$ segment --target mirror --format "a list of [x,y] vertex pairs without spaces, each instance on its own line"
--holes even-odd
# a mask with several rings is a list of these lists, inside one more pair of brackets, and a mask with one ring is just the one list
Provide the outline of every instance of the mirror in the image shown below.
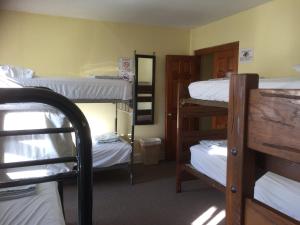
[[155,61],[156,59],[155,55],[145,55],[135,54],[135,69],[136,75],[135,108],[135,125],[143,125],[154,124],[154,103],[155,81]]

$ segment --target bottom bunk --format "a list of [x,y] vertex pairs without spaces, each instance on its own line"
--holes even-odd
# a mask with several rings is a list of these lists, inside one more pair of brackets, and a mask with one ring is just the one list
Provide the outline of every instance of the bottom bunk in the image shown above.
[[63,225],[65,224],[61,202],[57,182],[49,182],[45,183],[16,187],[12,188],[0,189],[0,224],[3,225],[17,224],[21,225],[24,224],[37,225],[41,224],[54,225]]
[[94,136],[92,146],[93,164],[93,169],[95,172],[98,171],[123,168],[128,168],[130,177],[131,184],[133,184],[133,173],[132,169],[133,161],[133,149],[132,145],[127,142],[124,138],[120,137],[116,134],[112,133],[107,133],[109,134],[105,134],[98,136]]
[[[295,181],[268,171],[256,181],[254,189],[254,199],[291,217],[300,221],[300,182]],[[225,188],[226,184],[227,152],[227,140],[213,141],[205,140],[190,148],[191,152],[191,163],[189,166],[199,173],[216,181]]]
[[128,163],[130,160],[130,156],[132,151],[132,147],[131,146],[128,142],[121,138],[117,137],[116,136],[114,140],[99,141],[99,139],[97,142],[97,137],[95,137],[93,143],[92,149],[93,157],[93,168],[98,168],[109,167],[118,164]]

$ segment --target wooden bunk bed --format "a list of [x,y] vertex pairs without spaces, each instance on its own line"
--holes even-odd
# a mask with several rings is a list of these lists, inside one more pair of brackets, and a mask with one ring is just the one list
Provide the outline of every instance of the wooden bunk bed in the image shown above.
[[[276,105],[272,100],[268,105],[265,101],[259,106],[273,109],[267,113],[257,106],[252,108],[255,113],[260,113],[261,120],[250,127],[245,119],[246,103],[249,95],[245,95],[246,90],[257,87],[258,75],[253,74],[233,75],[230,85],[236,87],[230,89],[230,94],[228,133],[232,135],[227,148],[227,144],[221,148],[215,144],[207,153],[203,145],[197,142],[206,139],[225,139],[227,135],[225,130],[216,132],[211,130],[207,132],[199,131],[199,118],[206,116],[226,115],[227,111],[227,103],[223,101],[221,106],[219,101],[211,101],[195,99],[181,100],[178,108],[177,171],[176,188],[177,192],[181,192],[181,182],[190,179],[199,178],[221,191],[226,191],[227,197],[227,224],[244,224],[243,218],[247,219],[248,224],[253,224],[257,216],[252,218],[251,214],[255,214],[255,210],[261,210],[272,218],[271,223],[262,222],[257,224],[274,224],[277,218],[283,224],[300,224],[295,220],[300,220],[299,208],[295,207],[288,208],[282,200],[286,197],[283,193],[288,193],[289,188],[294,190],[298,184],[298,198],[290,200],[300,202],[300,183],[294,184],[291,180],[286,181],[282,176],[299,181],[299,176],[295,171],[299,170],[298,150],[296,144],[297,137],[290,138],[282,137],[276,132],[283,130],[282,134],[289,134],[293,130],[292,135],[297,133],[292,123],[288,120],[281,122],[286,116],[292,120],[297,120],[297,105],[286,113],[284,107],[291,107],[299,97],[291,87],[299,87],[299,80],[295,82],[288,81],[271,83],[265,80],[261,80],[270,89],[270,86],[284,86],[285,90],[278,90],[277,98],[285,98],[289,100]],[[255,164],[249,165],[253,160],[251,151],[244,153],[252,131],[252,141],[262,137],[266,142],[263,148],[263,152],[277,147],[289,152],[286,156],[274,153],[276,157],[267,157],[258,152],[256,156],[258,169],[253,173]],[[186,85],[179,85],[179,99],[188,94]],[[270,117],[269,123],[273,123],[273,128],[278,128],[273,131],[263,123],[266,115]],[[245,200],[248,196],[247,204],[251,204],[251,208],[244,214]],[[275,208],[281,212],[263,210],[264,205]],[[282,183],[281,187],[270,191],[270,187],[277,183]],[[262,90],[268,97],[272,97],[272,90]],[[270,135],[265,135],[271,132],[278,144],[274,145]],[[195,157],[199,164],[203,164],[202,168],[195,166]],[[227,96],[219,98],[228,101],[229,94],[224,92]],[[195,155],[195,146],[199,147],[197,151],[202,154]],[[288,161],[293,157],[297,164]],[[229,80],[227,80],[227,86],[229,92]],[[274,110],[275,106],[283,110]],[[215,155],[222,155],[221,160]],[[265,173],[266,169],[276,173],[269,172]],[[255,192],[252,188],[255,182]],[[289,130],[283,129],[286,125]],[[258,202],[261,201],[258,205],[252,206]],[[285,160],[277,158],[282,156]],[[284,216],[282,212],[291,217]],[[252,144],[251,148],[257,147]],[[277,215],[283,216],[284,220]],[[286,144],[287,140],[292,142]],[[256,86],[252,84],[256,82]]]
[[[22,135],[26,136],[52,134],[61,134],[74,133],[76,138],[76,154],[73,156],[64,156],[52,158],[42,157],[35,160],[15,160],[8,162],[1,160],[0,165],[0,188],[10,188],[33,184],[38,184],[56,181],[60,183],[69,178],[76,178],[78,191],[78,224],[85,225],[92,225],[92,169],[91,142],[89,126],[86,119],[80,110],[71,101],[60,95],[52,91],[42,88],[0,88],[0,105],[27,103],[33,103],[44,104],[55,108],[65,115],[68,119],[71,125],[70,127],[51,128],[24,130],[4,130],[0,131],[1,138],[18,136]],[[69,163],[77,165],[76,169],[70,169],[66,171],[56,172],[44,175],[12,178],[8,173],[17,170],[21,170],[34,167],[37,168],[53,165],[64,165]],[[43,220],[43,215],[37,215],[35,213],[40,207],[33,204],[36,207],[34,212],[29,212],[29,217],[25,217],[21,220],[20,224],[41,224]],[[28,207],[24,208],[19,213],[15,212],[12,214],[14,221],[17,221],[16,213],[23,216],[28,209],[30,204],[35,201],[25,202]],[[38,223],[31,223],[36,215],[38,216]],[[44,199],[41,206],[47,205],[47,200]],[[9,213],[7,213],[3,219],[8,221]],[[8,212],[13,208],[11,203],[9,208],[5,208]],[[39,195],[33,195],[35,200],[39,199]],[[61,202],[62,200],[62,188],[60,188]],[[50,200],[56,197],[51,195],[48,199]],[[49,190],[46,190],[46,194],[49,194]],[[55,209],[48,209],[49,212]],[[2,221],[1,224],[7,224]],[[53,224],[57,224],[54,220]]]
[[216,101],[209,101],[189,98],[187,84],[179,82],[178,86],[178,90],[177,135],[176,164],[176,192],[181,192],[181,186],[182,182],[193,179],[201,179],[221,191],[225,191],[225,187],[194,168],[190,162],[191,157],[190,154],[190,147],[196,144],[201,140],[205,140],[209,139],[212,140],[227,139],[227,129],[217,129],[211,128],[207,130],[203,131],[201,125],[201,120],[208,117],[223,116],[227,116],[227,103]]
[[[124,151],[128,149],[123,142],[129,142],[131,149],[128,163],[121,162],[109,163],[113,165],[101,165],[93,166],[95,172],[99,171],[123,168],[129,168],[130,183],[133,184],[133,175],[134,153],[135,129],[135,116],[136,94],[135,96],[136,82],[134,78],[133,81],[122,80],[121,78],[104,76],[98,76],[95,78],[92,77],[88,78],[42,78],[42,77],[27,79],[16,79],[17,83],[28,87],[32,86],[49,88],[54,91],[66,97],[75,103],[112,103],[116,105],[115,110],[115,133],[118,134],[118,111],[123,111],[131,115],[131,126],[130,137],[123,137],[119,144],[123,146]],[[96,151],[103,149],[100,146],[92,148]],[[101,164],[99,161],[92,164]],[[118,147],[118,149],[122,147]]]
[[[231,77],[230,89],[229,108],[228,131],[228,151],[227,174],[226,203],[226,220],[228,225],[255,224],[286,224],[290,225],[300,224],[300,222],[295,220],[264,204],[254,199],[256,182],[262,175],[269,171],[289,179],[300,182],[300,152],[299,148],[300,144],[299,137],[300,122],[298,114],[300,109],[299,101],[300,97],[300,90],[266,89],[258,89],[259,81],[257,75],[240,75]],[[299,195],[297,199],[292,199],[289,203],[299,200]],[[296,214],[300,219],[300,209]],[[270,185],[268,188],[273,189]]]

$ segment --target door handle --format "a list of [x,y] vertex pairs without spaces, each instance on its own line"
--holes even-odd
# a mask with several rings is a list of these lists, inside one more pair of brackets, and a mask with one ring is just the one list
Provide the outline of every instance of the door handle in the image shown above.
[[166,114],[170,117],[172,116],[172,113],[170,113]]

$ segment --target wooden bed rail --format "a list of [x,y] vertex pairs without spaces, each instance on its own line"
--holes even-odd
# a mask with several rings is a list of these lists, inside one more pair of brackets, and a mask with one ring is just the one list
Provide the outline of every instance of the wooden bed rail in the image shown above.
[[279,224],[300,224],[299,222],[253,199],[254,195],[254,185],[259,176],[267,171],[271,171],[294,180],[300,181],[300,141],[299,137],[300,125],[300,90],[268,90],[258,89],[258,75],[252,74],[246,74],[242,75],[232,75],[230,83],[230,94],[228,112],[228,149],[227,172],[226,203],[226,225]]
[[248,147],[264,153],[295,162],[300,164],[300,140],[299,136],[300,132],[300,91],[292,90],[262,90],[258,89],[250,91],[249,101],[248,132]]

